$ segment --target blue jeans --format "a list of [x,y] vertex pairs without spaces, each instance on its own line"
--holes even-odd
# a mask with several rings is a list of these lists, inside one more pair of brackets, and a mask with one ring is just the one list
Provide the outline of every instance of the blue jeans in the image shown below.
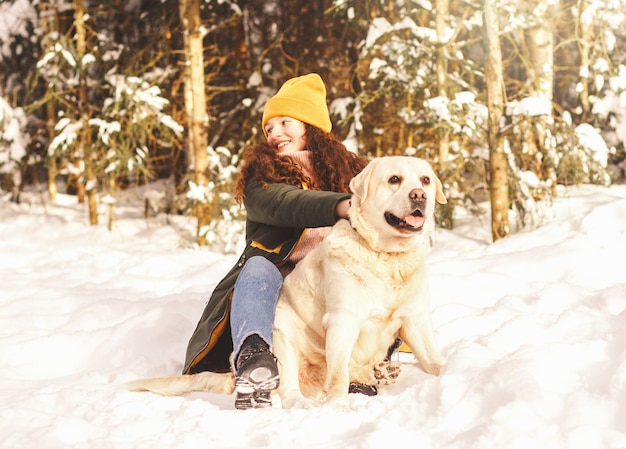
[[283,278],[277,267],[273,263],[261,256],[254,256],[247,260],[235,283],[232,299],[230,315],[230,321],[234,355],[237,356],[245,339],[252,334],[257,334],[272,348],[273,327],[276,305],[283,282]]

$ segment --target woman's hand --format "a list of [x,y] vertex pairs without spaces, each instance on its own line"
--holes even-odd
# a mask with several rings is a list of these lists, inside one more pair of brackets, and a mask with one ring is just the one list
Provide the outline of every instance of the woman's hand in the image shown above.
[[339,220],[340,219],[347,219],[348,217],[349,210],[351,205],[351,201],[350,199],[346,199],[337,203],[335,210],[335,213]]

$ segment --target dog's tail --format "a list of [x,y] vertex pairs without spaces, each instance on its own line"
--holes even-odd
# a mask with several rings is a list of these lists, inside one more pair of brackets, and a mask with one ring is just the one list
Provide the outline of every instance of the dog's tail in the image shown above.
[[126,387],[131,391],[148,391],[165,396],[175,396],[193,392],[206,392],[226,394],[230,394],[234,392],[235,384],[235,379],[233,373],[200,372],[196,374],[157,378],[143,379],[127,382]]

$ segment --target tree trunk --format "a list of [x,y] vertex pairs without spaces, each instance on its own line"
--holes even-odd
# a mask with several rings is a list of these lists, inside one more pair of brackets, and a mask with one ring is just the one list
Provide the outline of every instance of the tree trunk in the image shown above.
[[[446,47],[445,43],[446,37],[446,21],[449,15],[449,0],[436,0],[435,24],[438,44],[436,62],[436,69],[438,96],[447,98],[447,81],[448,65],[446,55]],[[439,164],[442,169],[446,168],[449,156],[449,148],[450,144],[448,127],[440,129],[438,134],[439,138]]]
[[90,117],[86,74],[82,65],[82,62],[86,53],[86,31],[84,21],[85,12],[82,0],[75,0],[75,20],[79,74],[79,86],[78,90],[79,100],[79,113],[81,118],[82,126],[78,145],[83,151],[82,157],[84,165],[83,182],[78,182],[79,192],[79,196],[82,187],[87,193],[90,223],[93,225],[98,224],[97,207],[97,183],[94,174],[91,150],[91,135],[89,131],[89,119]]
[[[42,18],[41,23],[44,39],[42,39],[42,47],[45,51],[47,45],[46,40],[47,36],[54,32],[59,32],[58,21],[58,13],[56,9],[56,5],[53,7],[48,0],[42,0],[39,4],[39,16]],[[58,191],[56,181],[58,173],[57,157],[54,155],[49,157],[47,161],[48,177],[48,195],[51,202],[56,204]],[[46,101],[47,130],[49,142],[53,140],[55,135],[56,114],[54,101]]]
[[107,227],[110,232],[113,228],[114,215],[115,193],[116,182],[115,177],[112,173],[108,173],[108,184],[109,182],[108,188],[109,198],[108,204],[109,214],[108,219],[108,223]]
[[[545,5],[544,13],[537,25],[533,27],[528,31],[530,59],[533,66],[532,86],[533,90],[532,94],[538,98],[545,99],[551,106],[553,98],[554,67],[554,44],[553,23],[554,9]],[[542,155],[542,162],[546,178],[550,183],[552,194],[556,195],[557,178],[554,153],[555,149],[546,143],[546,132],[552,113],[536,117],[534,128],[534,135],[529,136],[532,142],[537,142]],[[543,7],[540,0],[536,0],[533,4],[536,10]]]
[[[192,104],[185,107],[189,115],[189,138],[190,154],[193,154],[194,182],[198,185],[208,187],[210,180],[208,174],[208,137],[207,133],[208,121],[205,88],[203,48],[203,34],[201,28],[200,0],[179,0],[181,21],[186,32],[187,37],[185,45],[186,49],[186,64],[185,101]],[[197,243],[206,245],[206,239],[201,236],[201,230],[211,222],[211,207],[206,197],[204,201],[196,203],[195,212],[197,220]]]
[[592,24],[589,19],[583,18],[588,14],[584,14],[590,6],[588,1],[582,0],[579,3],[576,32],[577,41],[580,54],[580,86],[579,91],[582,113],[580,120],[583,124],[588,121],[591,108],[589,97],[589,82],[591,59],[591,49],[593,34]]
[[[191,118],[193,114],[193,99],[190,79],[191,79],[189,59],[188,56],[190,52],[189,47],[189,33],[183,30],[183,41],[185,60],[183,76],[184,81],[183,88],[185,114],[187,121],[187,137],[189,146],[193,146],[193,130],[191,124]],[[187,13],[187,0],[179,0],[179,16],[183,27],[188,27],[188,21],[186,17]],[[194,155],[190,148],[188,152],[188,158],[189,168],[194,167]]]
[[[56,204],[57,200],[57,195],[58,191],[56,181],[58,174],[57,155],[53,155],[48,158],[47,164],[48,172],[48,195],[51,202]],[[54,137],[55,133],[54,129],[55,125],[54,119],[55,115],[55,108],[52,101],[48,101],[46,105],[47,115],[47,121],[48,135],[51,142]]]
[[504,148],[504,141],[501,133],[500,126],[504,108],[504,88],[501,50],[499,33],[498,14],[495,0],[481,0],[481,5],[483,16],[483,36],[486,55],[485,71],[487,87],[488,123],[488,133],[490,160],[490,193],[492,238],[494,242],[509,235],[510,229],[508,216],[509,204],[507,157]]

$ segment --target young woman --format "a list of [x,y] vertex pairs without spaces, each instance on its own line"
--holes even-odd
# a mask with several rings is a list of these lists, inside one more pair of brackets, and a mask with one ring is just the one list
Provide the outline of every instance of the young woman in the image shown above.
[[271,391],[278,387],[279,379],[276,360],[271,351],[275,308],[284,277],[307,252],[317,245],[336,221],[347,217],[349,206],[349,182],[366,164],[365,160],[348,151],[342,143],[330,134],[331,123],[326,102],[326,90],[322,79],[315,73],[288,80],[266,104],[261,122],[268,142],[245,149],[241,170],[236,185],[236,200],[244,205],[247,213],[246,230],[246,247],[236,264],[214,290],[188,345],[184,373],[190,374],[204,371],[227,372],[231,369],[235,371],[236,409],[271,406]]

